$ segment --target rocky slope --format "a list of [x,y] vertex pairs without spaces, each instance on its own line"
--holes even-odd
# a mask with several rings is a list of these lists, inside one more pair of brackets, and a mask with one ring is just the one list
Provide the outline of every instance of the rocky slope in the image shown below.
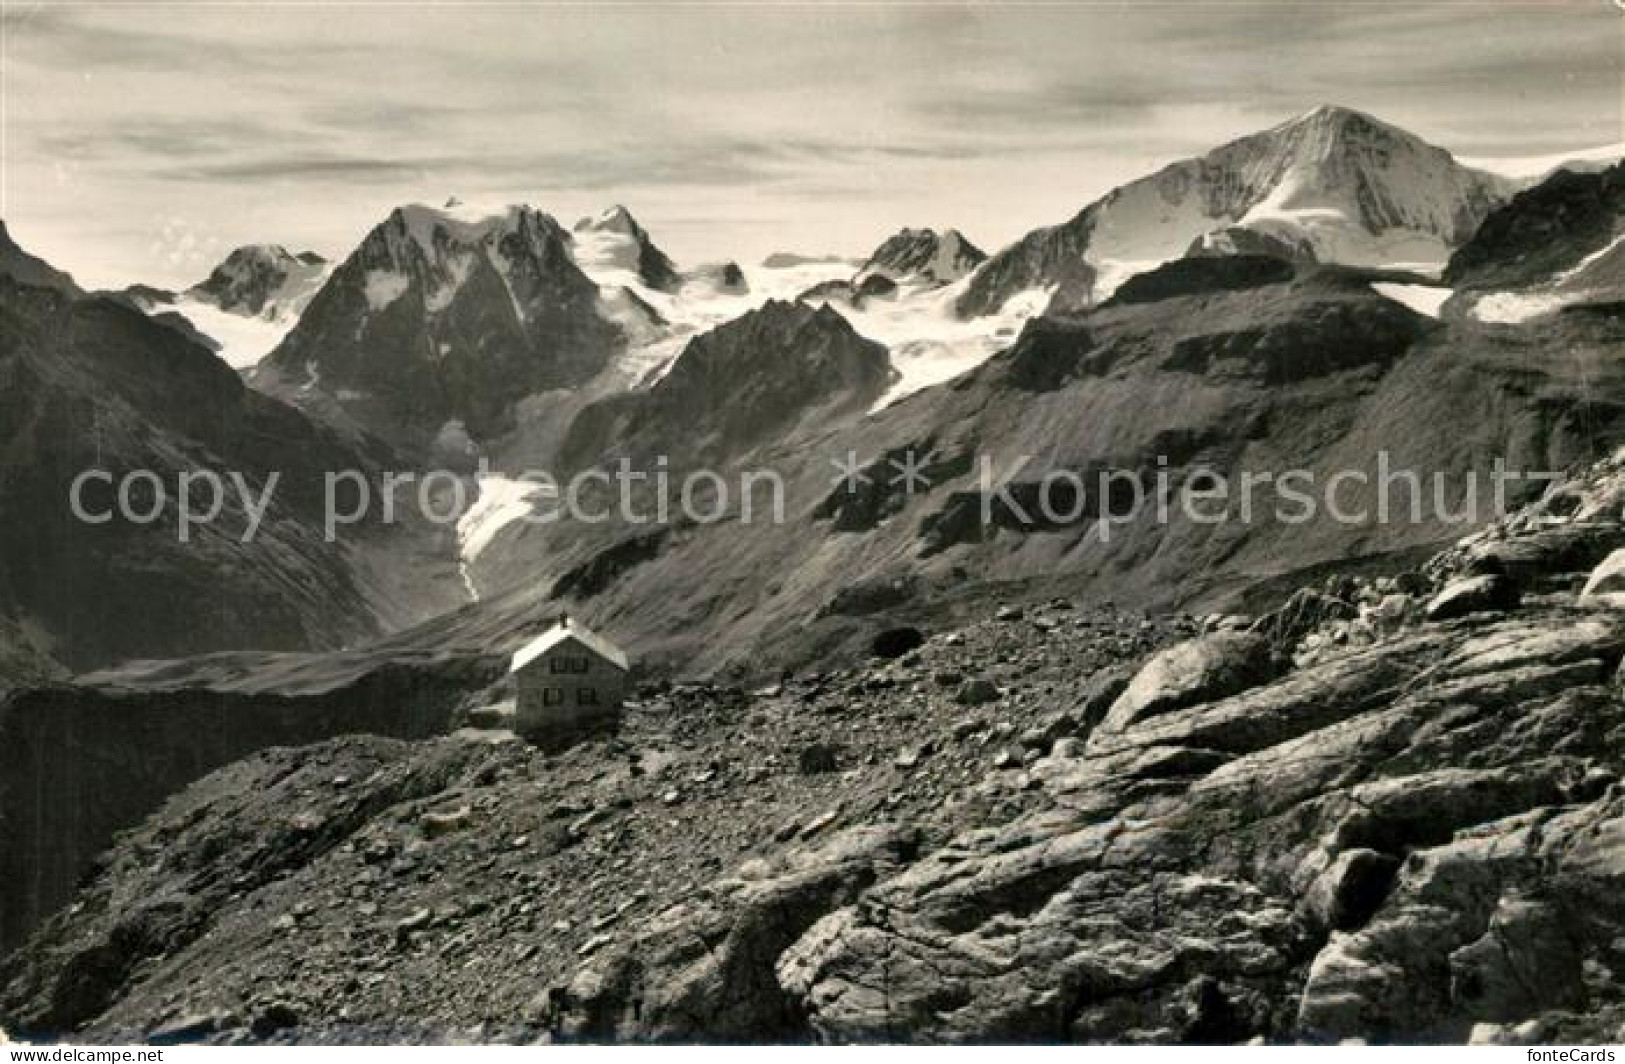
[[[900,662],[818,674],[751,691],[705,684],[645,686],[620,735],[548,758],[491,727],[487,710],[456,710],[451,722],[475,727],[424,743],[349,737],[307,749],[272,750],[201,780],[118,846],[168,854],[137,913],[109,894],[101,932],[69,931],[66,912],[42,933],[58,944],[75,941],[46,971],[17,956],[0,979],[10,987],[0,1023],[11,1030],[84,1025],[129,995],[155,968],[171,965],[202,981],[173,1002],[180,1015],[238,1014],[246,1024],[275,1002],[337,1034],[340,998],[318,1019],[326,991],[360,994],[350,1006],[355,1029],[400,1034],[418,1021],[442,1032],[483,1015],[493,1024],[536,1023],[549,985],[567,980],[578,958],[608,946],[618,932],[753,855],[766,857],[897,815],[920,821],[906,852],[948,838],[955,820],[977,810],[1025,808],[1030,792],[1017,780],[1045,742],[1075,725],[1075,714],[1055,711],[1081,673],[1131,659],[1191,628],[1109,610],[1080,611],[1058,602],[1024,615],[1018,610],[928,643]],[[355,698],[353,731],[389,735],[386,697],[357,697],[358,689],[341,684],[323,698],[335,710]],[[431,723],[437,696],[444,708],[480,704],[440,687],[417,697],[419,720]],[[457,965],[481,957],[464,978],[440,980],[449,935],[459,937]],[[110,854],[94,877],[109,886],[130,868]],[[355,967],[376,934],[383,944],[376,973]],[[273,896],[301,910],[291,923],[266,908]],[[117,958],[90,941],[134,944]],[[528,973],[521,979],[498,977],[518,964]],[[367,914],[352,932],[341,929],[357,912]],[[167,1000],[180,983],[151,990]]]
[[236,661],[202,659],[180,675],[92,675],[73,684],[29,684],[0,698],[0,737],[8,754],[8,767],[0,786],[0,837],[5,875],[0,891],[0,950],[14,948],[31,928],[70,899],[75,885],[118,831],[132,827],[168,797],[210,770],[270,747],[297,746],[356,731],[419,739],[446,731],[460,696],[499,675],[501,667],[472,652],[406,656],[378,652],[317,658],[241,655]]
[[418,745],[357,738],[252,758],[194,786],[112,850],[75,902],[5,965],[0,1021],[23,1032],[194,1040],[532,1039],[926,1041],[1615,1041],[1625,1020],[1621,935],[1625,617],[1612,584],[1588,578],[1625,544],[1625,452],[1549,491],[1537,505],[1394,577],[1332,579],[1256,620],[1212,617],[1199,631],[1053,602],[912,642],[888,634],[874,649],[900,656],[856,672],[804,676],[748,695],[705,686],[648,690],[619,738],[547,758],[499,732],[472,730]]
[[1307,261],[1373,266],[1425,263],[1440,267],[1512,187],[1509,181],[1460,165],[1445,151],[1360,112],[1324,105],[1276,127],[1243,138],[1113,190],[1064,224],[1034,231],[981,266],[957,302],[965,315],[992,313],[1020,291],[1037,288],[1049,290],[1054,309],[1085,307],[1104,298],[1126,277],[1195,249],[1229,248],[1246,253],[1265,251]]
[[1452,260],[1443,280],[1465,295],[1455,301],[1474,317],[1495,324],[1516,324],[1585,304],[1604,304],[1618,300],[1625,278],[1625,163],[1594,172],[1561,171],[1547,181],[1514,197],[1504,209],[1494,213]]
[[[100,299],[71,300],[53,291],[0,280],[0,366],[5,414],[0,420],[0,505],[9,516],[0,544],[0,601],[33,632],[40,649],[77,669],[135,656],[175,656],[228,647],[291,648],[340,645],[377,630],[367,593],[340,546],[322,541],[323,473],[330,469],[373,470],[383,452],[358,449],[313,426],[294,410],[250,390],[208,351],[117,302]],[[273,473],[280,479],[251,542],[242,542],[251,519],[243,491],[225,489],[216,521],[190,528],[184,542],[178,524],[179,479],[183,474],[211,471],[258,500]],[[148,477],[128,496],[138,513],[154,512],[152,521],[80,521],[69,506],[71,484],[86,470],[101,470],[107,480],[86,486],[83,501],[94,516],[114,507],[116,480],[135,470]]]
[[0,276],[5,276],[22,285],[52,289],[70,297],[77,297],[84,294],[68,273],[57,269],[19,246],[10,235],[3,220],[0,220]]
[[[499,611],[451,610],[416,625],[390,618],[401,631],[342,650],[299,652],[232,651],[171,660],[138,660],[69,678],[30,644],[31,630],[0,623],[0,746],[12,753],[0,789],[0,952],[13,947],[40,919],[59,908],[116,832],[133,827],[167,797],[223,764],[272,746],[301,744],[361,732],[401,738],[443,733],[467,699],[474,699],[502,673],[509,654],[552,624],[557,612],[544,606],[528,613],[519,607]],[[399,553],[389,565],[427,583],[436,575],[434,561]]]

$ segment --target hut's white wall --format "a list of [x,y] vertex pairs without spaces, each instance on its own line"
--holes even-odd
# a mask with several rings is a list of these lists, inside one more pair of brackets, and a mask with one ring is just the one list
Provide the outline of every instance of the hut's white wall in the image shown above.
[[515,674],[516,726],[520,731],[541,736],[556,734],[562,737],[611,725],[619,718],[627,687],[627,674],[574,640],[565,640],[528,664]]

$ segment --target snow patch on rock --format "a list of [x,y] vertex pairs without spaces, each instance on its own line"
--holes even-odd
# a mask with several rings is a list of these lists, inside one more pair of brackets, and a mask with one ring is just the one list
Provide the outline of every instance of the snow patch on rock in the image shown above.
[[1419,313],[1436,319],[1440,317],[1441,306],[1454,294],[1452,288],[1411,283],[1377,282],[1370,285],[1378,294],[1402,304]]
[[532,500],[538,498],[555,498],[557,493],[552,486],[544,483],[516,479],[498,474],[483,474],[478,479],[479,494],[473,505],[458,519],[457,533],[461,556],[465,564],[473,562],[504,527],[533,513]]
[[1471,313],[1477,320],[1492,324],[1520,324],[1558,311],[1567,306],[1583,301],[1588,294],[1584,292],[1520,292],[1508,291],[1488,294],[1479,298],[1473,306]]
[[390,271],[370,270],[365,276],[365,296],[370,310],[377,312],[384,310],[402,296],[410,286],[410,280],[401,274]]

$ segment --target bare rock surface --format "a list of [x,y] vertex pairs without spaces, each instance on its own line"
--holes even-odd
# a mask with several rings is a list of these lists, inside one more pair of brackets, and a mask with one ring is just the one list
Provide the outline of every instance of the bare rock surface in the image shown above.
[[[357,736],[255,754],[198,781],[120,839],[91,872],[79,897],[0,964],[5,1029],[113,1041],[162,1033],[195,1041],[525,1040],[543,1037],[698,1038],[722,1029],[788,1039],[804,1037],[799,1005],[786,995],[766,998],[779,956],[818,920],[952,837],[956,824],[1001,822],[1046,802],[1028,768],[1050,745],[1081,733],[1068,706],[1079,683],[1195,631],[1191,621],[1068,607],[1032,609],[1022,622],[985,621],[928,637],[920,647],[866,669],[801,675],[756,691],[703,683],[648,685],[628,708],[620,735],[549,755],[492,726],[502,714],[462,713],[474,725],[424,742]],[[995,701],[967,708],[935,677],[952,669],[982,678],[1000,691]],[[834,751],[833,767],[804,773],[802,754]]]
[[[497,730],[468,729],[425,742],[354,738],[263,753],[201,780],[116,844],[76,899],[5,964],[0,1020],[13,1033],[219,1041],[499,1040],[1052,1042],[1611,1041],[1625,1022],[1625,682],[1625,613],[1583,601],[1580,588],[1620,528],[1618,510],[1554,516],[1549,497],[1400,577],[1346,578],[1316,594],[1349,610],[1287,602],[1290,617],[1170,623],[1060,604],[1003,612],[865,669],[799,676],[751,693],[702,683],[646,689],[619,737],[547,756]],[[1492,545],[1527,594],[1500,608],[1431,620],[1419,604],[1482,567]],[[1578,474],[1570,489],[1600,499],[1625,481],[1625,455]],[[971,678],[993,685],[995,700],[967,706],[956,695]],[[1587,526],[1576,539],[1555,535],[1565,521]],[[1374,611],[1396,595],[1417,608]],[[806,772],[804,753],[833,752]]]

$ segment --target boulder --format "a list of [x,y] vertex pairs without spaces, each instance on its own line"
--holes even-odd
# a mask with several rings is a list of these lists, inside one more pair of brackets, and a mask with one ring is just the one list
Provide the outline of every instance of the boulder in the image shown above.
[[1304,909],[1321,926],[1334,931],[1352,930],[1364,924],[1377,909],[1386,897],[1400,863],[1396,857],[1365,848],[1345,850],[1312,885],[1305,898]]
[[1187,707],[1228,697],[1269,681],[1277,672],[1269,640],[1254,633],[1216,632],[1169,648],[1152,657],[1113,704],[1099,727],[1108,732],[1120,732],[1138,722]]
[[1601,596],[1613,596],[1625,593],[1625,546],[1614,551],[1596,567],[1587,580],[1581,592],[1581,600],[1595,599]]
[[1075,709],[1076,715],[1090,729],[1101,721],[1114,703],[1128,687],[1135,675],[1135,669],[1129,665],[1120,665],[1100,670],[1091,675],[1085,683]]
[[903,626],[887,629],[877,634],[871,642],[871,652],[874,657],[890,660],[900,658],[923,645],[925,641],[923,633],[916,627]]
[[425,835],[430,838],[438,838],[464,829],[471,823],[473,815],[470,807],[466,804],[451,810],[430,812],[423,815],[419,823]]
[[1585,1003],[1581,954],[1559,914],[1550,904],[1517,895],[1502,897],[1483,935],[1450,955],[1451,998],[1473,1009],[1475,1017],[1490,1021],[1516,1021],[1545,1008],[1575,1008]]
[[1464,560],[1470,568],[1501,573],[1512,578],[1525,588],[1537,587],[1552,578],[1586,571],[1597,565],[1612,551],[1625,545],[1625,528],[1616,521],[1586,520],[1540,528],[1512,538],[1491,540],[1467,550]]
[[1269,639],[1278,650],[1288,651],[1295,647],[1305,636],[1336,621],[1348,620],[1356,616],[1356,606],[1342,599],[1305,587],[1291,595],[1279,609],[1253,622],[1250,630]]
[[831,744],[823,743],[814,743],[800,749],[797,758],[798,771],[802,775],[815,775],[837,771],[839,748]]
[[985,678],[971,678],[962,684],[955,696],[957,702],[966,705],[980,705],[997,701],[1002,695],[997,685]]
[[1476,613],[1509,611],[1518,607],[1522,598],[1517,585],[1510,577],[1496,573],[1463,578],[1450,583],[1428,603],[1425,612],[1427,619],[1434,621],[1452,620]]

